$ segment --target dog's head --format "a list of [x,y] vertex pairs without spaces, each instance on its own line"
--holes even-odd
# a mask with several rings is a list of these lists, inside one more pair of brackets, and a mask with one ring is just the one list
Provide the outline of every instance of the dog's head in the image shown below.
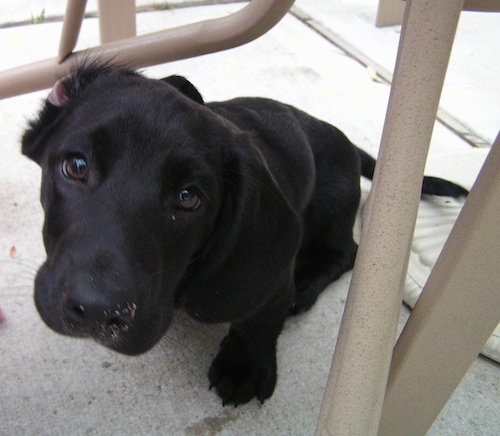
[[[44,321],[57,332],[77,336],[90,336],[108,347],[127,354],[138,354],[151,348],[169,327],[174,306],[179,302],[205,319],[231,321],[265,301],[268,290],[281,277],[293,258],[300,235],[298,221],[269,172],[251,138],[204,106],[200,93],[185,79],[176,75],[158,82],[126,69],[89,64],[80,67],[56,83],[37,118],[31,121],[22,141],[22,151],[42,167],[41,201],[45,214],[43,234],[47,257],[35,280],[35,303]],[[216,292],[210,284],[216,279],[220,287]],[[232,287],[237,294],[232,301],[228,293]],[[250,296],[248,287],[260,287]],[[259,268],[267,273],[256,278]],[[267,252],[257,253],[261,247],[268,247]],[[194,301],[199,293],[204,303]]]

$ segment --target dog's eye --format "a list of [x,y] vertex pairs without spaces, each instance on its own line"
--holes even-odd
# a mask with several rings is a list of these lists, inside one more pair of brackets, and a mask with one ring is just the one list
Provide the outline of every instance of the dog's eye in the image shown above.
[[183,209],[190,210],[194,210],[198,208],[201,204],[201,200],[200,196],[196,190],[191,188],[187,188],[180,191],[176,200],[178,206]]
[[83,181],[87,178],[89,172],[89,168],[86,160],[83,156],[79,155],[75,155],[67,158],[62,162],[62,172],[64,176],[70,179],[78,180]]

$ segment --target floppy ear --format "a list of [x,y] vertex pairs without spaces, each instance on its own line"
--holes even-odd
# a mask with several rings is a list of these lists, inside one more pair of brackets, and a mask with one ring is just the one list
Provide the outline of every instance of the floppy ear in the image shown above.
[[168,84],[172,86],[178,90],[183,94],[194,101],[198,103],[203,105],[204,103],[203,97],[201,95],[194,85],[184,77],[176,75],[171,76],[167,77],[160,80],[161,81]]
[[82,92],[86,88],[101,77],[116,75],[117,76],[140,76],[134,71],[118,65],[113,65],[102,62],[98,59],[86,59],[71,72],[57,81],[54,85],[37,117],[30,121],[28,128],[24,134],[22,140],[22,153],[33,160],[39,163],[43,152],[47,137],[56,127],[61,114],[65,108],[71,104]]
[[28,128],[24,133],[22,139],[22,153],[26,156],[38,163],[40,163],[47,137],[54,129],[57,119],[63,108],[69,104],[70,99],[69,82],[71,83],[70,76],[65,76],[56,82],[48,96],[43,107],[40,111],[37,117],[30,121]]
[[210,242],[202,255],[204,292],[197,294],[195,305],[201,309],[209,307],[222,307],[233,301],[232,307],[244,308],[247,312],[258,302],[262,302],[273,296],[278,284],[291,279],[296,255],[302,236],[300,217],[293,209],[272,176],[259,151],[250,143],[243,140],[241,145],[235,143],[226,158],[225,169],[222,175],[226,191],[222,206],[219,212],[216,228]]

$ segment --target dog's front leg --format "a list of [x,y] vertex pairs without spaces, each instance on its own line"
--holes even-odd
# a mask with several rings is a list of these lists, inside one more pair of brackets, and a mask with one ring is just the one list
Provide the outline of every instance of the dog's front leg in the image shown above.
[[279,296],[268,303],[255,314],[241,321],[231,324],[229,332],[222,342],[220,350],[210,367],[209,374],[210,388],[215,387],[224,405],[232,403],[236,406],[246,403],[255,397],[262,403],[272,395],[276,384],[277,376],[276,349],[277,340],[283,326],[284,319],[293,298],[292,281],[290,277],[286,286],[281,287]]

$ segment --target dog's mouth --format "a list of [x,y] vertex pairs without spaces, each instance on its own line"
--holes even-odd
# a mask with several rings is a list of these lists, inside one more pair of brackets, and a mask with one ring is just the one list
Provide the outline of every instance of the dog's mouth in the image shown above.
[[[104,346],[120,353],[130,355],[137,355],[146,352],[156,344],[164,333],[163,329],[159,330],[155,329],[151,331],[144,330],[136,326],[132,323],[128,324],[120,320],[112,320],[105,325],[99,326],[91,332],[89,336],[94,340]],[[164,330],[168,329],[167,325]]]
[[[129,303],[123,308],[118,304],[116,309],[108,310],[103,310],[103,314],[102,321],[96,319],[95,315],[89,314],[87,309],[82,305],[76,305],[70,308],[63,302],[63,310],[64,314],[62,318],[64,325],[64,333],[72,336],[85,337],[89,337],[95,340],[101,344],[119,352],[126,340],[129,332],[135,328],[135,318],[137,310],[137,303]],[[85,322],[88,315],[96,320],[89,323]]]
[[[173,312],[173,301],[154,301],[150,295],[146,298],[146,292],[128,292],[124,290],[120,293],[110,293],[85,286],[82,282],[75,282],[69,290],[62,292],[58,289],[69,289],[65,286],[56,284],[65,282],[56,280],[50,268],[45,265],[40,269],[35,282],[35,303],[38,311],[43,320],[50,328],[59,333],[70,336],[84,338],[91,338],[103,345],[115,351],[129,355],[136,355],[146,352],[158,342],[169,327]],[[124,297],[129,294],[129,298]]]
[[[137,355],[148,351],[158,342],[170,325],[171,317],[166,318],[158,311],[151,311],[136,318],[139,306],[135,303],[131,303],[113,310],[112,314],[104,315],[108,317],[103,321],[93,321],[82,325],[81,320],[77,324],[65,315],[62,319],[63,330],[54,327],[50,321],[44,318],[45,323],[58,332],[75,337],[90,338],[104,346],[120,353],[130,355]],[[86,316],[84,309],[79,308],[76,317],[81,318]],[[146,322],[140,319],[146,317]]]

